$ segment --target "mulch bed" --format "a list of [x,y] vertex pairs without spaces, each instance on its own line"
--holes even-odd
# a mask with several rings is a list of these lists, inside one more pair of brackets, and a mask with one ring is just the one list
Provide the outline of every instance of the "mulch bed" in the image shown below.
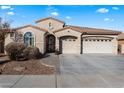
[[[55,72],[55,67],[47,65],[43,63],[43,64],[40,62],[38,62],[43,60],[29,60],[27,61],[10,61],[0,62],[0,74],[5,75],[39,75],[44,74],[45,75],[54,74]],[[0,58],[1,60],[1,56]]]

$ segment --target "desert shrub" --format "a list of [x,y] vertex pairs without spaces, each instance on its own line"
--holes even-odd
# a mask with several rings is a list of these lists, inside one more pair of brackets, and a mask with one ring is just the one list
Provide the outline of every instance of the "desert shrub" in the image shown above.
[[27,48],[23,50],[24,57],[27,59],[37,59],[41,57],[42,55],[37,47],[27,47]]
[[9,43],[8,45],[6,45],[5,49],[7,53],[7,54],[11,60],[17,60],[21,57],[23,56],[23,50],[27,47],[22,43],[18,43],[13,42]]
[[60,52],[57,48],[55,51],[55,55],[59,55],[60,53]]

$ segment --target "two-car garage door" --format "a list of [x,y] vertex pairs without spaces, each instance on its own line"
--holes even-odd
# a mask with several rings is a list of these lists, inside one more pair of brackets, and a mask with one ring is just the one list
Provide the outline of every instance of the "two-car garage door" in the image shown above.
[[85,39],[84,41],[83,39],[83,50],[82,48],[84,54],[85,53],[112,53],[112,47],[113,49],[112,40],[104,40],[100,39],[94,40],[89,40]]
[[[113,52],[113,48],[114,46],[112,40],[113,39],[85,39],[82,41],[82,53],[112,53]],[[65,54],[79,54],[81,51],[81,46],[79,47],[78,48],[79,45],[77,41],[77,39],[70,38],[66,38],[62,40],[62,53]]]

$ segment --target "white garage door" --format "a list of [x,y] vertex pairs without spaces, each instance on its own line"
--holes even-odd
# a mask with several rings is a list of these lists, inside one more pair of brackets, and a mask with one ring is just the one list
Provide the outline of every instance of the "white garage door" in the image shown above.
[[100,39],[94,40],[90,40],[86,39],[84,40],[83,41],[83,53],[112,53],[113,43],[112,45],[112,40],[98,40]]
[[65,54],[73,54],[77,53],[77,48],[76,39],[74,39],[68,38],[70,39],[63,39],[62,42],[62,53]]

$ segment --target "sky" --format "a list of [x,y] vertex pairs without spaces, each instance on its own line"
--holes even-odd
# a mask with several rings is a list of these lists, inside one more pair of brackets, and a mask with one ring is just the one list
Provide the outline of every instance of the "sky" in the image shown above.
[[0,17],[1,17],[5,20],[9,21],[11,23],[11,27],[18,27],[30,24],[35,25],[36,25],[35,22],[36,21],[43,18],[49,17],[53,17],[63,21],[68,25],[73,25],[85,27],[98,28],[115,30],[122,31],[124,32],[124,6],[120,5],[10,5],[1,5],[0,8]]

